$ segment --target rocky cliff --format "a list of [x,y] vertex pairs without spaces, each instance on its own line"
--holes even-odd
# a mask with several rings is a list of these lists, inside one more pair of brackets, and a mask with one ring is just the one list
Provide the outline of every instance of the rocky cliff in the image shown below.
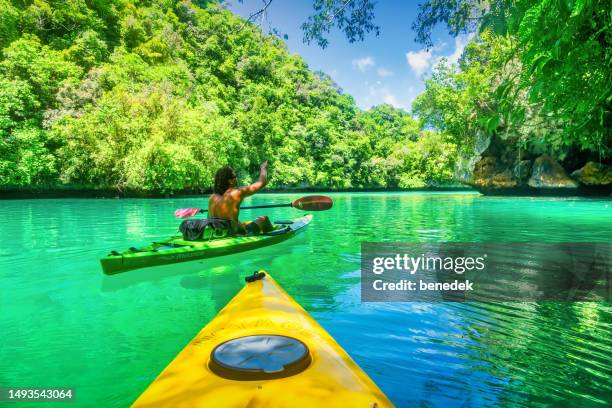
[[515,194],[544,195],[603,195],[612,196],[612,166],[605,162],[600,162],[586,154],[569,149],[561,155],[554,157],[541,148],[534,147],[521,149],[516,141],[503,140],[496,136],[488,136],[478,135],[472,151],[459,160],[456,170],[456,176],[459,181],[473,187],[486,194],[511,195]]

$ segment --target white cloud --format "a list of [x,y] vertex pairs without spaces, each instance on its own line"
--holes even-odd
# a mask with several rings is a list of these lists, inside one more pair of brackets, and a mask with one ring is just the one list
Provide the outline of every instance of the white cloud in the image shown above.
[[400,106],[400,104],[394,94],[388,94],[383,96],[383,101],[386,103],[393,106],[398,107]]
[[379,105],[383,103],[389,104],[393,106],[398,108],[407,109],[407,105],[403,104],[390,90],[388,87],[380,85],[380,81],[377,81],[377,85],[370,85],[368,88],[368,95],[365,99],[365,107],[368,108],[372,106]]
[[431,50],[426,50],[424,49],[417,52],[411,51],[406,54],[407,63],[415,73],[417,75],[421,75],[427,71],[428,71],[431,65],[432,58],[432,54]]
[[391,71],[383,67],[381,67],[377,69],[377,74],[381,77],[389,77],[395,74]]
[[459,60],[466,46],[472,38],[473,34],[469,34],[471,35],[456,37],[455,40],[455,48],[452,54],[444,56],[444,55],[437,57],[435,63],[431,66],[439,64],[443,58],[446,60],[446,64],[449,65],[456,64]]
[[457,63],[463,52],[466,46],[469,42],[472,36],[465,36],[461,37],[455,37],[455,50],[452,54],[447,57],[448,62],[451,64]]
[[411,51],[406,54],[407,63],[415,73],[418,76],[425,73],[444,60],[446,64],[451,65],[458,62],[466,46],[474,35],[470,34],[465,36],[460,36],[455,38],[455,47],[453,52],[449,55],[440,54],[441,49],[445,47],[447,43],[442,43],[434,47],[430,50]]
[[358,69],[362,72],[364,72],[375,65],[376,64],[374,58],[370,56],[369,56],[362,58],[353,60],[352,63],[353,67],[357,68]]

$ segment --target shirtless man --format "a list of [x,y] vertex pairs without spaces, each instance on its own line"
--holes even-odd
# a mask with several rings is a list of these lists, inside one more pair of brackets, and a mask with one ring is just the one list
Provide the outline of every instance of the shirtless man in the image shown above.
[[237,177],[235,171],[230,167],[226,166],[218,170],[215,176],[213,194],[209,197],[208,210],[209,218],[220,218],[228,220],[231,222],[233,233],[242,234],[255,234],[272,230],[273,226],[267,216],[263,216],[259,217],[253,221],[242,223],[239,220],[239,215],[240,205],[243,199],[256,193],[264,187],[265,187],[268,181],[267,175],[268,171],[268,161],[266,160],[260,165],[260,174],[258,180],[252,184],[247,186],[237,187]]

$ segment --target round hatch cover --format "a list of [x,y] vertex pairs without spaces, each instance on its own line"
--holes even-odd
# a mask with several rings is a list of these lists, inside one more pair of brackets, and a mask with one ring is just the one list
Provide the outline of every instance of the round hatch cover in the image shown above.
[[279,378],[291,376],[302,372],[311,363],[311,357],[308,348],[303,342],[291,337],[279,335],[251,335],[230,340],[219,345],[212,350],[210,366],[211,370],[221,377],[237,380],[255,380]]

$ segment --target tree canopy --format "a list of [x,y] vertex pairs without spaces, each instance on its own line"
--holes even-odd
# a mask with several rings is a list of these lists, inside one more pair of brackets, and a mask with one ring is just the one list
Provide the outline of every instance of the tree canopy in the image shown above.
[[311,71],[301,57],[289,54],[283,42],[274,35],[265,35],[257,26],[248,23],[213,2],[151,0],[135,1],[118,0],[102,1],[68,0],[0,1],[0,48],[0,188],[59,187],[126,190],[153,193],[208,189],[217,168],[229,164],[237,169],[241,182],[249,182],[265,158],[272,163],[271,187],[325,187],[332,188],[417,187],[451,182],[454,146],[444,135],[420,129],[420,125],[410,114],[387,105],[360,111],[351,96],[343,93],[327,76]]
[[[537,145],[555,155],[574,147],[599,160],[609,160],[612,138],[612,16],[610,0],[425,0],[419,6],[417,15],[412,24],[416,42],[428,48],[433,47],[432,32],[437,25],[445,25],[450,35],[475,34],[471,44],[458,67],[439,66],[428,81],[426,93],[418,99],[414,109],[429,126],[446,131],[468,149],[483,134],[500,134],[518,144]],[[315,2],[314,13],[303,26],[307,42],[315,38],[322,47],[327,45],[326,35],[334,26],[343,30],[349,41],[361,40],[366,33],[384,30],[375,23],[375,2],[370,0],[356,1],[325,0]],[[335,18],[337,10],[343,11],[339,19]]]
[[575,146],[594,155],[600,160],[609,158],[612,146],[612,17],[609,0],[457,0],[447,1],[429,0],[420,5],[420,12],[413,26],[417,34],[416,40],[431,47],[431,31],[437,23],[446,24],[451,34],[477,31],[475,39],[467,49],[458,68],[453,71],[441,66],[428,82],[426,93],[419,98],[416,108],[433,126],[452,129],[456,133],[464,132],[474,140],[478,129],[484,132],[513,136],[522,143],[545,145],[547,150],[554,152]]
[[[282,40],[224,9],[217,1],[125,0],[91,1],[79,0],[0,0],[0,188],[78,188],[132,190],[147,194],[209,189],[215,169],[226,164],[236,167],[242,182],[249,182],[264,159],[272,161],[272,186],[282,188],[410,188],[452,183],[458,151],[472,151],[482,137],[496,135],[511,144],[561,157],[576,149],[602,162],[610,159],[612,125],[612,21],[608,0],[429,0],[422,3],[414,25],[416,41],[431,47],[431,30],[438,24],[447,24],[450,34],[475,33],[456,66],[442,61],[427,79],[425,92],[414,101],[412,114],[384,104],[363,112],[326,74],[311,71],[301,57],[289,54]],[[316,0],[313,15],[304,24],[305,40],[327,45],[326,34],[335,26],[343,30],[350,42],[383,29],[375,23],[375,3],[370,0]]]

